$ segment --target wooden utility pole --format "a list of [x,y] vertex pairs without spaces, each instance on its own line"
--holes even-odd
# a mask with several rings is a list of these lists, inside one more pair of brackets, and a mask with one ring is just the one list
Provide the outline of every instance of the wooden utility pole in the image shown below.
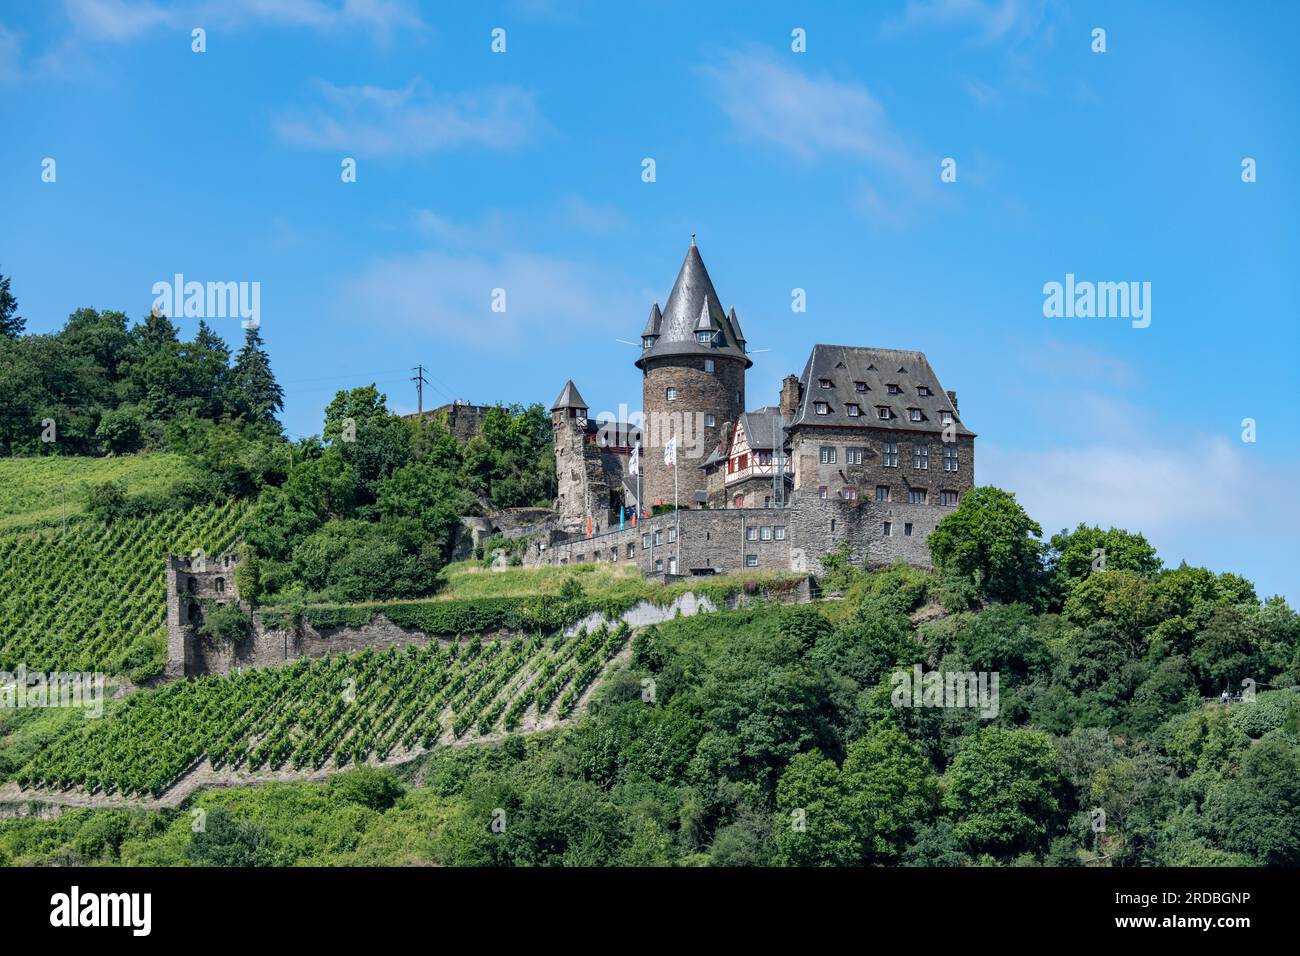
[[423,421],[423,414],[422,395],[423,385],[428,383],[424,373],[422,364],[413,369],[418,373],[411,380],[417,384],[417,398],[418,420]]

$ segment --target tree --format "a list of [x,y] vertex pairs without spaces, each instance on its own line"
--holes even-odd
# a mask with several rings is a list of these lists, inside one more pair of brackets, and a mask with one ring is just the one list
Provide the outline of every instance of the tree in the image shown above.
[[778,812],[775,827],[778,864],[789,866],[854,866],[860,863],[862,855],[860,840],[850,817],[844,783],[839,768],[816,749],[795,756],[789,763],[778,784],[776,798]]
[[[1109,570],[1127,570],[1149,577],[1157,575],[1161,569],[1161,562],[1155,550],[1142,535],[1115,528],[1103,531],[1098,527],[1081,523],[1073,532],[1063,530],[1050,539],[1047,552],[1047,573],[1055,606],[1062,604],[1076,584],[1088,576],[1099,559],[1104,561],[1100,569]],[[1105,557],[1098,556],[1099,550]]]
[[1257,864],[1275,866],[1295,866],[1300,864],[1300,749],[1287,737],[1270,737],[1248,751],[1242,761],[1240,775],[1212,786],[1207,796],[1204,814],[1207,829],[1230,851],[1248,854]]
[[0,337],[15,338],[22,334],[25,328],[25,319],[17,314],[18,303],[10,290],[10,277],[0,274]]
[[278,424],[275,415],[283,409],[283,390],[277,382],[271,369],[270,361],[257,327],[249,327],[245,333],[245,341],[237,355],[231,374],[231,379],[240,410],[248,420],[265,424]]
[[1059,810],[1057,789],[1060,782],[1056,754],[1048,736],[1039,732],[988,727],[964,739],[958,752],[948,770],[942,804],[955,817],[954,835],[973,851],[1009,854],[1041,847]]
[[1039,595],[1042,567],[1041,527],[1031,519],[1016,501],[1014,494],[989,486],[974,489],[964,495],[957,509],[938,523],[928,542],[932,558],[940,571],[975,579],[984,594],[994,600],[1035,602]]
[[192,835],[185,855],[201,865],[221,867],[253,867],[270,865],[271,856],[265,831],[255,824],[241,822],[224,809],[214,808],[206,812],[203,828]]

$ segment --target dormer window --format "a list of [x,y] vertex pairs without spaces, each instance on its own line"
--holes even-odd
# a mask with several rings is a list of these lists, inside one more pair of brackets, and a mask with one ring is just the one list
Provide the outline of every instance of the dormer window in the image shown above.
[[867,383],[863,381],[858,381],[854,383],[855,387],[855,391],[859,393],[864,393],[868,390]]
[[930,388],[924,385],[919,385],[917,389],[918,396],[923,397],[929,397],[933,394]]
[[815,402],[814,405],[816,415],[825,415],[829,414],[829,405],[825,402]]
[[913,422],[918,422],[922,421],[922,413],[920,408],[909,408],[909,420]]
[[833,387],[833,383],[831,379],[821,378],[819,381],[819,387],[823,389],[830,389]]
[[941,423],[944,425],[948,425],[953,423],[953,416],[951,412],[947,411],[941,411],[940,414]]
[[887,384],[887,393],[893,395],[901,394],[902,390],[900,386],[894,383]]
[[713,333],[706,331],[700,331],[696,333],[698,344],[709,346],[713,344]]
[[877,406],[877,417],[881,420],[887,420],[891,418],[891,413],[888,406]]
[[654,343],[654,336],[643,336],[643,350],[647,350],[651,348]]
[[859,417],[861,410],[859,405],[851,403],[846,405],[846,410],[849,417]]

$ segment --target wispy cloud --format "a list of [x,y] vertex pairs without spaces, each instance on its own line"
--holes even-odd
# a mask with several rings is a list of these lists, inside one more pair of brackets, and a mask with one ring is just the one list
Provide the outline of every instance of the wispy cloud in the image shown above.
[[286,143],[319,149],[342,150],[358,156],[424,155],[467,146],[500,149],[514,148],[530,140],[543,125],[533,93],[515,86],[490,87],[474,92],[438,93],[422,80],[414,80],[402,89],[367,86],[340,87],[323,81],[316,83],[320,102],[279,115],[273,122],[277,133]]
[[1049,5],[1048,0],[907,0],[902,13],[885,21],[882,27],[882,34],[888,36],[929,29],[961,29],[969,33],[976,42],[989,43],[1021,37],[1039,28],[1042,24]]
[[64,10],[73,32],[79,37],[114,42],[130,41],[159,29],[190,29],[197,26],[235,28],[265,25],[309,29],[320,32],[353,33],[358,30],[385,41],[399,30],[420,30],[423,24],[415,5],[407,0],[201,0],[164,4],[148,0],[64,0]]
[[[425,251],[373,260],[361,274],[343,283],[340,314],[356,315],[361,323],[376,323],[421,332],[432,340],[453,340],[486,352],[507,349],[537,349],[537,343],[577,340],[609,326],[612,316],[634,315],[633,304],[605,268],[534,252],[459,255],[440,251]],[[492,311],[495,289],[504,291],[505,311]]]
[[489,209],[476,220],[459,221],[431,209],[420,209],[414,215],[414,226],[419,234],[441,248],[459,250],[471,249],[492,251],[527,246],[554,248],[563,245],[562,240],[569,235],[607,236],[622,230],[627,224],[626,217],[618,207],[608,204],[595,203],[576,195],[566,195],[557,201],[526,213]]
[[22,47],[21,37],[17,32],[8,28],[0,22],[0,82],[7,82],[17,79],[20,74],[20,58]]

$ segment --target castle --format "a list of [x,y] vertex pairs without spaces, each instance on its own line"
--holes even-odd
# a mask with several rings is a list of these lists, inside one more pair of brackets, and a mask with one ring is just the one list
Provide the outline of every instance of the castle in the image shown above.
[[524,564],[547,565],[603,561],[634,564],[648,575],[704,575],[746,569],[820,572],[820,556],[847,543],[855,560],[873,567],[901,560],[924,567],[930,563],[926,537],[974,484],[974,433],[961,421],[955,392],[944,390],[923,352],[853,346],[815,344],[800,375],[786,376],[777,403],[746,411],[745,374],[752,364],[735,309],[724,311],[693,238],[664,308],[652,305],[635,364],[642,372],[644,411],[640,422],[594,421],[576,385],[569,379],[551,407],[558,488],[554,517],[529,545]]

